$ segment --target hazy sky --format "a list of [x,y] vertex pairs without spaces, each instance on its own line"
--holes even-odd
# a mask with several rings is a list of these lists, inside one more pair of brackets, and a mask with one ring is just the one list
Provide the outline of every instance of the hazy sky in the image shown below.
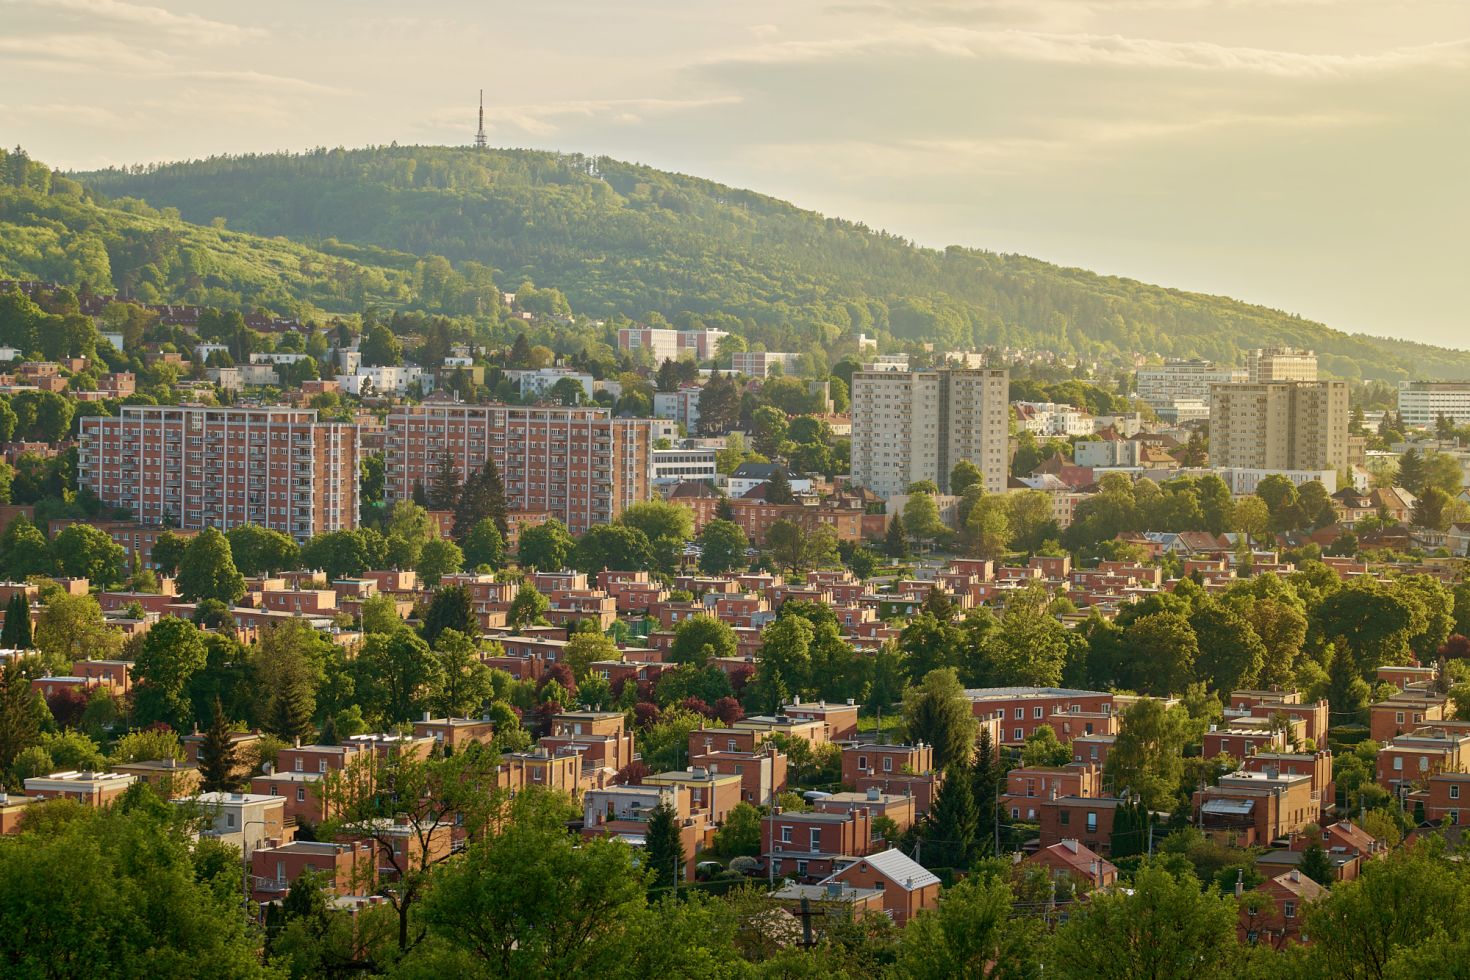
[[0,0],[0,137],[55,165],[78,168],[239,152],[374,143],[465,143],[473,136],[476,89],[484,87],[492,144],[598,152],[746,186],[935,245],[966,244],[1262,302],[1349,329],[1470,347],[1470,0],[517,0],[126,2],[122,0]]

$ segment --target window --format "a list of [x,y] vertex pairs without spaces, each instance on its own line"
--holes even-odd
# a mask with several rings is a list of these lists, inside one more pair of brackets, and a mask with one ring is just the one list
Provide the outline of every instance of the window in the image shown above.
[[297,802],[304,802],[306,798],[306,792],[304,787],[298,787],[296,793]]
[[1097,831],[1098,822],[1097,821],[1097,813],[1092,811],[1088,811],[1086,821],[1086,828],[1089,833],[1093,833]]
[[1421,772],[1427,771],[1429,767],[1429,761],[1427,757],[1421,756],[1418,760],[1418,767]]
[[1449,788],[1449,799],[1460,799],[1460,788],[1458,784],[1452,784]]
[[319,773],[326,773],[328,770],[328,764],[326,759],[320,759],[319,762]]
[[867,756],[859,755],[857,762],[857,767],[860,772],[868,770]]
[[790,843],[792,840],[792,829],[789,825],[781,827],[781,843]]
[[1402,724],[1405,720],[1405,716],[1404,712],[1396,712],[1395,719],[1396,723]]
[[893,758],[890,756],[885,756],[883,760],[883,770],[886,772],[891,772],[893,768]]
[[1283,905],[1284,918],[1291,919],[1295,917],[1296,909],[1296,903],[1293,901],[1285,901]]
[[820,828],[811,828],[809,835],[809,851],[820,851]]
[[298,756],[294,761],[294,769],[296,772],[300,772],[304,771],[303,760]]
[[1024,740],[1023,729],[1017,728],[1013,730],[1014,732],[1014,740],[1019,741]]
[[737,751],[737,742],[735,738],[731,738],[727,740],[727,751]]
[[[1010,814],[1012,819],[1019,819],[1019,808],[1013,807]],[[1066,815],[1064,811],[1062,823],[1066,823],[1065,817]]]
[[[1061,809],[1059,812],[1059,821],[1061,825],[1065,826],[1070,824],[1070,811],[1066,809]],[[1016,816],[1018,812],[1013,810],[1013,816]]]
[[236,819],[234,813],[226,813],[226,828],[235,828]]
[[796,863],[796,868],[798,876],[806,876],[808,872],[807,873],[808,862],[804,860],[798,860]]
[[1458,809],[1447,810],[1448,821],[1452,825],[1458,825]]
[[1016,720],[1020,720],[1024,719],[1024,708],[1018,707],[1014,709],[1014,716]]
[[1041,707],[1035,707],[1033,710],[1033,719],[1040,719],[1044,717],[1044,709]]
[[1393,762],[1393,769],[1400,772],[1403,768],[1403,757],[1394,757]]

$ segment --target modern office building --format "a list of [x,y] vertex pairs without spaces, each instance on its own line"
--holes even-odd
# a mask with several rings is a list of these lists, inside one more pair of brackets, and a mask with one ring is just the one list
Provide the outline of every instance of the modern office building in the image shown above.
[[683,426],[686,433],[692,436],[697,433],[700,415],[699,406],[703,388],[696,385],[686,385],[673,392],[655,392],[653,400],[654,418],[673,421]]
[[1287,347],[1271,347],[1251,350],[1247,354],[1247,382],[1257,384],[1284,381],[1318,381],[1317,357],[1314,351]]
[[1137,396],[1152,407],[1171,405],[1181,401],[1208,401],[1211,384],[1244,382],[1248,379],[1245,371],[1215,364],[1204,360],[1168,359],[1163,365],[1138,369],[1136,377]]
[[199,406],[123,406],[118,417],[94,417],[81,420],[77,479],[108,506],[127,510],[142,524],[167,524],[191,531],[213,526],[224,531],[247,523],[269,527],[302,542],[317,534],[356,527],[359,507],[359,434],[355,424],[319,421],[317,411],[282,407],[242,408]]
[[1008,472],[1009,410],[1009,372],[1002,369],[954,370],[913,371],[862,371],[854,374],[851,393],[852,415],[851,460],[853,478],[857,483],[885,498],[905,493],[912,482],[932,480],[942,492],[948,492],[950,471],[961,460],[970,460],[983,472],[987,492],[1004,493]]
[[1214,385],[1211,392],[1210,431],[1210,460],[1215,467],[1275,470],[1343,470],[1348,464],[1348,433],[1349,399],[1347,383],[1326,381],[1229,384]]
[[430,487],[444,453],[454,460],[461,483],[480,471],[487,458],[493,458],[504,482],[508,508],[513,511],[542,511],[565,523],[575,534],[612,521],[630,504],[649,498],[652,464],[653,424],[648,420],[612,418],[606,410],[580,407],[433,404],[396,408],[387,418],[385,441],[385,497],[388,504],[411,498],[415,484]]
[[695,480],[714,482],[718,476],[715,449],[690,449],[676,448],[672,449],[656,449],[652,451],[653,479],[656,484],[667,484]]
[[1450,381],[1442,382],[1420,381],[1406,381],[1400,383],[1398,399],[1398,412],[1406,425],[1433,428],[1441,416],[1447,417],[1457,425],[1470,422],[1470,381]]

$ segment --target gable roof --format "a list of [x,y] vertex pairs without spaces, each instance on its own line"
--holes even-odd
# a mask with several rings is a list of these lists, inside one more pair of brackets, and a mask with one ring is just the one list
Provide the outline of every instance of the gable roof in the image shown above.
[[1116,866],[1077,840],[1069,839],[1043,848],[1026,860],[1031,861],[1041,861],[1044,855],[1070,868],[1077,873],[1086,877],[1116,873]]
[[[907,891],[912,891],[941,882],[938,877],[897,849],[893,848],[886,851],[866,856],[848,867],[855,867],[864,862],[899,887]],[[849,869],[844,869],[828,877],[827,881],[840,880],[839,876]]]

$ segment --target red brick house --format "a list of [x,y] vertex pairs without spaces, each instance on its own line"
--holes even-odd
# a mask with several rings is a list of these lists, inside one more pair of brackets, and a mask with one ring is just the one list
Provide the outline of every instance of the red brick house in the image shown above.
[[1111,886],[1117,881],[1118,868],[1097,853],[1084,846],[1074,839],[1068,838],[1041,849],[1026,858],[1024,863],[1037,865],[1048,869],[1053,876],[1071,878],[1084,892]]
[[940,879],[897,849],[890,849],[867,855],[831,874],[826,880],[856,888],[881,890],[884,896],[884,908],[900,928],[922,911],[936,908],[939,901]]

